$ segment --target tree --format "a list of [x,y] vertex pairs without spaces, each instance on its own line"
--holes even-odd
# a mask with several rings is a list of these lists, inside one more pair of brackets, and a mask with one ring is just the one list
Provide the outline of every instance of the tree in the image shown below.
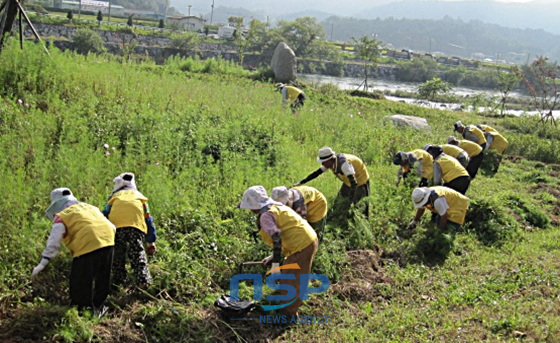
[[519,84],[520,78],[517,67],[513,67],[507,72],[503,72],[498,68],[497,72],[498,76],[498,87],[500,91],[501,95],[500,101],[493,110],[495,110],[499,105],[500,109],[500,116],[504,116],[506,108],[507,99],[510,92]]
[[158,28],[163,29],[161,28],[165,28],[165,24],[163,19],[160,19],[158,24]]
[[181,50],[187,55],[189,55],[197,51],[198,44],[200,40],[196,33],[192,32],[187,32],[177,36],[173,38],[170,44],[173,48]]
[[540,56],[528,66],[524,66],[520,71],[518,68],[517,72],[533,100],[533,102],[540,114],[540,119],[542,123],[549,121],[555,125],[556,123],[552,113],[558,104],[560,95],[558,81],[558,66],[556,62],[553,63],[549,62],[547,57]]
[[100,27],[100,24],[103,19],[103,15],[100,9],[97,14],[98,27],[99,25]]
[[73,47],[76,52],[83,54],[87,54],[91,52],[96,53],[100,53],[106,51],[103,40],[99,34],[90,29],[86,28],[79,28],[76,32],[73,38]]
[[376,63],[380,55],[380,44],[382,43],[374,38],[370,38],[367,36],[362,36],[359,40],[353,37],[354,46],[356,53],[357,57],[364,61],[364,72],[365,76],[364,85],[364,91],[368,91],[368,70],[371,63],[376,67]]
[[243,65],[244,55],[245,49],[247,44],[245,40],[244,33],[244,28],[243,24],[244,18],[232,16],[228,18],[228,23],[236,28],[233,34],[233,38],[238,49],[238,56],[240,65]]
[[434,78],[431,80],[427,81],[423,84],[418,87],[418,92],[421,98],[428,99],[434,99],[435,95],[439,93],[445,93],[449,92],[452,88],[450,84],[444,81],[439,78]]
[[297,56],[306,56],[312,49],[314,41],[324,39],[325,33],[322,25],[319,24],[315,18],[309,17],[305,17],[299,18],[291,22],[282,20],[278,22],[277,29],[279,34],[292,49]]
[[133,25],[133,15],[130,15],[127,20],[127,25],[130,27],[134,26]]
[[67,13],[67,20],[68,18],[71,23],[73,20],[73,11],[71,10],[70,9]]
[[397,66],[396,76],[398,80],[408,82],[425,82],[432,79],[436,74],[438,66],[436,61],[430,58],[415,58],[414,60],[401,63]]

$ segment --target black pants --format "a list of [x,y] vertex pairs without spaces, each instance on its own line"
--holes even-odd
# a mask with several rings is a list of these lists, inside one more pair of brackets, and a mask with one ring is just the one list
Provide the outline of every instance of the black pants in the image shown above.
[[132,227],[123,227],[116,230],[113,267],[113,283],[116,285],[124,285],[127,281],[126,259],[128,258],[135,275],[137,285],[149,285],[152,281],[148,266],[148,260],[145,252],[143,243],[145,236],[143,232],[136,228]]
[[484,158],[484,152],[482,151],[481,153],[476,156],[470,159],[470,161],[466,169],[469,174],[471,178],[471,180],[475,178]]
[[447,183],[444,183],[443,186],[453,189],[462,194],[465,195],[466,192],[470,184],[470,177],[468,176],[460,176],[462,177],[458,177]]
[[111,283],[111,271],[113,256],[113,246],[108,246],[91,252],[73,259],[70,277],[70,296],[72,305],[76,305],[80,308],[97,308],[101,306],[106,299],[110,291]]

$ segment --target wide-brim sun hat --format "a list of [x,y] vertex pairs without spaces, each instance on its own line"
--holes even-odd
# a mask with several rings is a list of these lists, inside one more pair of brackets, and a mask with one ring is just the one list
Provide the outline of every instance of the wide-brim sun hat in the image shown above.
[[288,203],[290,199],[290,193],[288,188],[284,186],[280,186],[272,189],[270,197],[275,201],[281,202],[284,205]]
[[318,153],[317,162],[322,163],[335,157],[335,153],[332,148],[328,147],[323,147],[319,149]]
[[461,121],[456,121],[458,122],[454,123],[454,132],[458,131],[460,129],[458,128],[463,128],[464,126]]
[[121,189],[125,187],[129,187],[135,190],[137,190],[137,186],[135,182],[135,177],[134,173],[130,172],[124,172],[119,175],[113,179],[114,184],[115,183],[113,191],[115,192],[116,191]]
[[258,185],[259,186],[253,186],[249,188],[245,191],[243,195],[242,200],[237,207],[242,209],[259,210],[264,207],[270,205],[283,205],[279,202],[275,202],[272,198],[268,197],[266,189],[262,186]]
[[412,201],[416,209],[423,208],[421,207],[425,206],[428,201],[431,192],[429,188],[423,187],[419,188],[417,188],[413,190],[412,195]]
[[62,188],[57,188],[50,192],[51,199],[51,203],[47,209],[46,209],[45,213],[50,220],[52,220],[56,214],[63,210],[65,205],[70,201],[78,201],[74,196],[69,188],[61,187]]

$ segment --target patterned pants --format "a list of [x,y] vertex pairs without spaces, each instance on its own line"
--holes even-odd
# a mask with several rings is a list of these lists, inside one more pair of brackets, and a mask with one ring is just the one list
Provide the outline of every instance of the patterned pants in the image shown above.
[[113,264],[113,284],[120,285],[127,283],[126,259],[128,255],[131,267],[134,272],[137,285],[148,285],[152,282],[148,267],[147,257],[143,245],[144,237],[144,233],[133,227],[123,227],[116,230]]

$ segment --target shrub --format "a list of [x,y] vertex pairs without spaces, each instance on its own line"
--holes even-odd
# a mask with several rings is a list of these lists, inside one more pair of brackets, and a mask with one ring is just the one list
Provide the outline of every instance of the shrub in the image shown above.
[[478,240],[484,244],[490,246],[500,246],[515,235],[519,227],[518,222],[504,211],[500,204],[493,199],[471,199],[469,205],[466,217],[466,221],[464,226],[467,231],[474,233]]
[[84,28],[79,28],[76,32],[73,38],[73,46],[74,50],[81,54],[96,53],[101,53],[106,51],[103,40],[99,34],[94,31],[90,29]]

